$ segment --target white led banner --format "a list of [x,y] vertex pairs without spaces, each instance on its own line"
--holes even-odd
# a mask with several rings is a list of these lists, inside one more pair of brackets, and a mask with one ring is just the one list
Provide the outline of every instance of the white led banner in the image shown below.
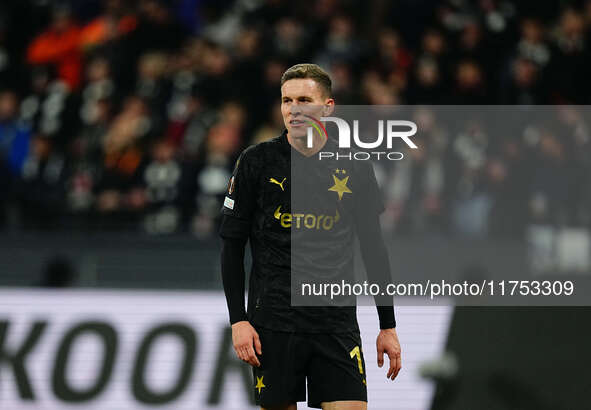
[[[45,410],[82,409],[87,410],[184,409],[251,409],[252,384],[250,368],[236,359],[232,347],[224,296],[217,292],[194,292],[100,291],[72,290],[60,291],[0,288],[0,408],[14,410],[28,409]],[[403,350],[403,369],[394,383],[385,379],[386,367],[379,369],[376,364],[375,341],[378,329],[375,307],[363,306],[358,309],[367,369],[370,409],[386,409],[425,410],[429,408],[434,386],[418,376],[418,367],[423,361],[432,359],[441,354],[452,308],[441,306],[422,307],[402,306],[397,308],[398,332]]]

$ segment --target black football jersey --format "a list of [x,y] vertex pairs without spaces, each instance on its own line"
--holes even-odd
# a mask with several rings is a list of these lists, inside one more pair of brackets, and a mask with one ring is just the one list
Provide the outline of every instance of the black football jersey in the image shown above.
[[[372,165],[367,161],[330,158],[320,160],[317,154],[307,158],[290,146],[285,133],[271,140],[247,148],[237,161],[223,205],[220,232],[222,237],[249,237],[253,263],[250,277],[247,309],[249,320],[259,327],[282,331],[319,332],[345,332],[358,330],[355,305],[342,300],[338,303],[321,297],[317,302],[320,306],[299,306],[304,299],[292,299],[292,293],[298,291],[303,283],[337,283],[353,281],[353,250],[356,226],[367,213],[379,213],[384,209]],[[337,143],[329,138],[322,151],[338,152]]]

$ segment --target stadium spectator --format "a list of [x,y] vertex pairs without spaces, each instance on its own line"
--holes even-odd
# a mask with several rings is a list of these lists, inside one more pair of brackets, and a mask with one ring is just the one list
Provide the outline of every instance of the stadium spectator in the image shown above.
[[17,178],[20,174],[29,149],[29,144],[31,133],[30,129],[24,124],[18,121],[18,109],[19,103],[18,98],[15,93],[8,90],[0,92],[0,163],[3,163],[9,175]]
[[126,8],[124,0],[109,0],[105,2],[105,9],[104,13],[100,15],[83,27],[80,33],[80,47],[87,53],[107,42],[112,41],[134,30],[137,26],[137,18]]
[[29,147],[31,133],[29,127],[19,122],[17,117],[18,103],[17,95],[10,91],[1,91],[0,94],[0,228],[5,224],[7,208],[9,204],[14,198],[14,194],[15,184],[19,177],[24,164]]
[[73,90],[79,86],[82,63],[82,58],[80,48],[80,28],[73,20],[69,8],[61,5],[54,8],[51,25],[47,30],[41,33],[33,40],[28,49],[27,58],[28,62],[33,65],[51,65],[55,67],[60,78]]
[[[136,95],[126,100],[121,113],[115,117],[107,131],[102,138],[102,173],[95,190],[97,197],[97,210],[104,215],[112,218],[113,223],[120,223],[124,226],[129,226],[129,222],[137,222],[139,215],[133,211],[142,209],[135,200],[135,189],[140,186],[141,166],[144,156],[144,147],[150,136],[151,124],[148,108],[145,102]],[[111,226],[111,222],[107,218],[103,218],[107,225]]]
[[65,186],[68,175],[66,160],[63,154],[55,147],[54,140],[38,133],[31,141],[19,178],[16,184],[16,194],[22,221],[23,228],[40,229],[55,229],[59,227],[64,212],[65,198]]
[[139,208],[146,206],[146,214],[143,224],[146,231],[152,233],[169,233],[178,231],[180,227],[181,215],[178,206],[182,177],[182,167],[180,163],[175,157],[175,146],[167,140],[159,140],[153,146],[150,160],[145,167],[142,174],[142,188],[134,190],[132,194],[132,203]]

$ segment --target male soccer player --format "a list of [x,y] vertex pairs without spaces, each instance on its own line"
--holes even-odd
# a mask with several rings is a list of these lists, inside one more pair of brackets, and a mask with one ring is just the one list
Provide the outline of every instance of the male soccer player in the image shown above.
[[[298,64],[288,69],[281,78],[281,108],[286,130],[276,138],[247,148],[237,161],[223,205],[220,233],[223,240],[222,257],[222,276],[231,321],[234,348],[239,358],[253,366],[255,400],[263,409],[294,410],[298,401],[305,401],[307,380],[309,407],[338,410],[367,408],[367,392],[364,361],[355,306],[291,306],[292,271],[296,265],[308,273],[316,269],[326,278],[347,278],[352,268],[353,241],[355,233],[359,239],[362,256],[369,278],[384,284],[390,276],[387,254],[380,232],[379,215],[383,209],[373,169],[366,161],[319,161],[316,154],[322,149],[333,152],[339,149],[331,138],[315,133],[312,145],[307,144],[308,118],[319,118],[332,112],[334,101],[331,97],[331,81],[327,73],[315,64]],[[378,366],[382,366],[385,352],[391,361],[386,377],[394,380],[401,368],[400,346],[395,329],[394,306],[386,304],[377,307],[381,330],[376,341]],[[246,240],[250,241],[253,262],[249,285],[248,314],[245,308],[244,294],[245,286],[244,255]],[[295,256],[292,241],[297,241],[310,252]],[[291,197],[295,188],[307,194],[301,198]],[[318,238],[327,241],[326,246],[318,246]]]

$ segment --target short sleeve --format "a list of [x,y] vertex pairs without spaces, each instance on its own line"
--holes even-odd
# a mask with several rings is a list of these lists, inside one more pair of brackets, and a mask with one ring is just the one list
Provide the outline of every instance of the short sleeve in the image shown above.
[[241,154],[236,163],[232,175],[229,180],[221,211],[222,215],[220,230],[221,237],[240,237],[247,236],[250,229],[250,224],[256,202],[256,176],[253,171],[254,171],[252,155],[252,151],[249,147]]

